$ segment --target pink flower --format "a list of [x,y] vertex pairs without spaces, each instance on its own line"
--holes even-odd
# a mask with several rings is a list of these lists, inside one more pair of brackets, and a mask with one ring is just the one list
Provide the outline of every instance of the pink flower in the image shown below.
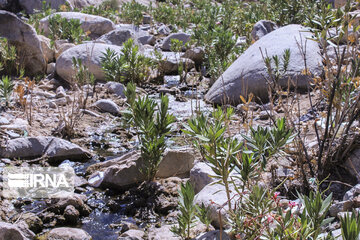
[[297,203],[293,201],[289,201],[289,205],[291,209],[296,206],[297,206]]
[[268,216],[267,221],[268,224],[272,223],[274,220],[275,219],[271,216]]
[[219,21],[215,23],[217,24],[215,25],[220,25],[222,23]]
[[274,200],[278,200],[277,199],[280,194],[280,192],[275,192],[273,198]]

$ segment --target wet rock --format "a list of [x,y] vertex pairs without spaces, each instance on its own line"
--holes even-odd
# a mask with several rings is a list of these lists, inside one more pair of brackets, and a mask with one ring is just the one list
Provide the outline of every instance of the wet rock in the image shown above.
[[99,16],[87,14],[76,12],[57,12],[49,16],[40,20],[40,24],[39,27],[45,36],[47,36],[50,34],[49,25],[49,18],[53,17],[55,15],[59,15],[63,18],[65,18],[69,20],[72,19],[78,19],[84,32],[90,32],[89,36],[93,39],[97,38],[115,29],[115,24],[110,20],[106,18]]
[[90,211],[91,211],[87,205],[83,202],[86,200],[86,196],[78,194],[73,194],[71,197],[63,198],[55,200],[53,201],[57,201],[50,207],[49,206],[49,211],[51,211],[57,214],[62,214],[68,206],[72,206],[82,215],[80,216],[85,216],[89,215]]
[[88,151],[82,148],[77,145],[63,139],[52,137],[33,137],[29,138],[19,138],[8,141],[6,146],[0,148],[0,157],[10,158],[25,159],[31,159],[44,156],[47,156],[49,161],[52,162],[62,161],[66,159],[73,160],[81,160],[88,159],[91,155]]
[[124,94],[125,88],[126,87],[122,84],[117,82],[114,82],[110,81],[105,84],[104,87],[108,92],[114,94],[119,97],[121,98],[125,98],[125,92]]
[[[140,171],[143,161],[138,152],[131,152],[120,157],[102,163],[98,163],[90,166],[86,171],[91,175],[88,181],[91,186],[94,182],[99,186],[105,187],[120,188],[144,181],[145,180],[144,176]],[[156,177],[165,178],[175,176],[179,176],[188,175],[190,170],[193,166],[194,158],[189,149],[181,149],[177,150],[167,150],[164,155],[163,159],[160,164]],[[99,173],[103,172],[103,178]]]
[[195,193],[199,193],[205,186],[213,182],[214,178],[209,177],[214,175],[216,175],[215,174],[210,167],[206,163],[202,162],[199,162],[195,164],[195,166],[191,169],[190,174],[190,182],[194,188],[195,192]]
[[91,236],[85,231],[81,229],[77,228],[61,227],[60,228],[56,228],[51,230],[47,235],[47,240],[70,240],[68,239],[75,240],[91,240]]
[[43,227],[43,223],[41,219],[35,214],[30,212],[27,212],[22,215],[20,219],[24,221],[28,226],[29,229],[35,233],[40,233]]
[[256,41],[258,40],[267,34],[279,28],[278,27],[274,22],[266,20],[260,20],[259,22],[255,23],[255,24],[251,33],[251,36],[254,41]]
[[184,33],[175,33],[171,34],[167,37],[164,40],[161,47],[163,51],[170,51],[171,49],[171,40],[174,39],[181,41],[182,41],[183,45],[184,46],[190,39],[190,37],[191,35]]
[[[241,103],[240,96],[247,96],[252,93],[264,101],[268,100],[268,90],[266,82],[267,72],[260,50],[260,49],[270,57],[276,55],[283,56],[285,50],[290,49],[291,54],[288,69],[288,73],[284,78],[279,81],[279,86],[288,87],[289,79],[292,81],[291,85],[295,86],[299,89],[307,88],[308,84],[311,79],[311,76],[303,74],[304,65],[302,55],[298,48],[298,41],[300,41],[300,35],[303,42],[313,35],[307,29],[299,25],[289,25],[278,29],[266,35],[253,44],[223,73],[206,94],[205,99],[211,103],[222,104],[225,98],[227,103],[236,105]],[[310,72],[315,75],[321,73],[322,60],[319,53],[320,49],[317,43],[313,41],[307,41],[306,47],[307,57],[307,67]]]
[[170,225],[164,225],[159,228],[155,228],[155,227],[149,229],[148,238],[152,240],[161,240],[165,239],[170,240],[180,240],[181,238],[176,236],[170,231],[171,227]]
[[145,232],[144,234],[144,232],[140,230],[131,229],[127,231],[120,235],[121,236],[117,239],[120,240],[140,240],[144,239]]
[[169,88],[178,86],[180,83],[180,81],[181,79],[179,75],[174,75],[176,76],[170,75],[172,76],[164,76],[164,84]]
[[18,54],[18,56],[22,56],[22,61],[25,67],[25,70],[28,75],[32,75],[41,74],[45,73],[46,63],[42,49],[40,40],[33,27],[25,23],[14,14],[6,11],[0,10],[0,37],[4,37],[7,38],[10,44],[15,46]]
[[[4,222],[0,222],[0,239],[4,239],[5,240],[9,239],[14,240],[28,240],[29,238],[24,235],[24,234],[16,224],[12,224]],[[35,236],[34,232],[32,235],[33,235],[31,239],[35,237]]]
[[120,109],[117,104],[112,101],[113,100],[105,99],[100,99],[102,100],[98,100],[94,105],[96,107],[100,110],[104,112],[108,112],[112,114],[116,115],[120,113]]
[[215,230],[206,233],[194,239],[199,240],[230,240],[230,238],[227,234],[227,233],[223,231],[220,236],[220,230]]
[[57,74],[65,80],[71,82],[74,76],[75,72],[73,68],[73,63],[72,61],[73,57],[81,59],[83,64],[89,69],[90,73],[92,73],[97,80],[105,80],[105,75],[102,70],[101,63],[101,58],[108,48],[113,50],[120,55],[122,47],[117,46],[98,43],[87,43],[85,44],[81,44],[71,48],[62,53],[59,57],[56,62],[56,70]]
[[78,222],[80,214],[78,210],[73,206],[72,205],[68,205],[65,209],[64,212],[64,216],[67,222],[71,224],[76,224]]

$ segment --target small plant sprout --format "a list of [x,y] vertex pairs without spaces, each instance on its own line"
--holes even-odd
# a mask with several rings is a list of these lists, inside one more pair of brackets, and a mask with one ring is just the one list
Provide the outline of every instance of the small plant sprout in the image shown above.
[[9,107],[10,102],[12,93],[14,88],[14,84],[12,82],[10,77],[6,76],[2,76],[2,78],[0,82],[0,96],[5,103],[5,107]]
[[189,240],[190,238],[190,231],[194,224],[197,210],[197,208],[194,202],[195,197],[195,193],[193,188],[189,181],[185,183],[187,184],[181,184],[181,188],[179,192],[179,207],[180,213],[177,218],[178,222],[178,226],[171,227],[171,231],[182,238],[182,239]]

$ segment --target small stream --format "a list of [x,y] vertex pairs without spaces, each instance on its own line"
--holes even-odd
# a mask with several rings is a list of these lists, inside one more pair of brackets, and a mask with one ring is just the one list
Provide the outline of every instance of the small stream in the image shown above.
[[[164,220],[158,219],[136,219],[127,217],[124,212],[126,205],[119,205],[115,210],[111,208],[109,202],[115,202],[119,203],[120,193],[105,189],[105,190],[87,186],[82,188],[82,191],[75,191],[88,197],[86,203],[92,210],[89,216],[81,218],[78,226],[90,234],[93,240],[114,240],[118,239],[123,223],[135,224],[141,228],[148,223],[152,223]],[[61,163],[68,165],[74,168],[76,175],[86,178],[86,169],[91,165],[118,157],[128,152],[138,144],[135,137],[130,137],[126,139],[123,135],[119,135],[116,130],[118,127],[117,122],[110,122],[107,126],[103,126],[95,131],[89,140],[89,148],[97,154],[91,159],[86,162],[73,162],[66,160]],[[184,102],[176,101],[175,96],[169,95],[169,111],[178,119],[177,126],[178,129],[182,128],[181,122],[188,118],[197,111],[211,111],[213,108],[202,100],[196,99],[189,99]],[[30,201],[21,207],[21,211],[38,213],[46,208],[46,201]],[[181,137],[178,130],[175,134],[167,140],[168,147],[176,148],[185,145],[177,139]],[[149,95],[149,96],[159,102],[159,95]]]

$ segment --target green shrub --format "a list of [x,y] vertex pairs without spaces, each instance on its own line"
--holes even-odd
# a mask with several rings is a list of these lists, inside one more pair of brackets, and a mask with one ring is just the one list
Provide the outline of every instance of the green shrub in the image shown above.
[[143,22],[143,13],[147,11],[147,7],[133,0],[132,1],[128,3],[124,3],[121,8],[120,12],[120,16],[121,20],[127,23],[131,23],[138,26]]
[[144,165],[140,168],[147,181],[152,181],[155,177],[164,152],[166,148],[165,139],[170,132],[172,123],[175,123],[175,117],[168,113],[168,105],[169,101],[166,96],[162,96],[160,104],[156,104],[156,102],[148,97],[138,97],[135,101],[135,85],[131,83],[128,83],[125,93],[128,103],[128,109],[123,114],[125,126],[132,126],[136,131],[140,143],[141,155]]
[[133,39],[129,39],[128,41],[123,44],[123,48],[121,54],[118,54],[114,51],[108,48],[101,58],[101,62],[102,68],[105,74],[108,81],[126,82],[141,83],[145,82],[148,78],[150,73],[150,69],[154,66],[154,62],[149,58],[139,53],[139,46],[135,45]]
[[117,0],[109,0],[102,2],[100,5],[96,6],[88,6],[82,9],[81,10],[82,13],[100,16],[107,18],[111,20],[116,23],[117,22],[119,21],[118,17],[119,13],[119,1]]
[[9,75],[16,74],[20,71],[21,67],[20,69],[18,58],[16,51],[16,47],[14,46],[10,46],[7,39],[5,38],[0,38],[0,72],[2,72]]
[[53,45],[55,40],[61,39],[65,39],[72,43],[79,44],[84,40],[87,40],[88,38],[86,34],[81,27],[81,24],[79,19],[71,19],[69,20],[65,18],[62,18],[60,14],[55,14],[55,15],[49,18],[49,30],[50,32],[49,37],[51,40]]
[[4,102],[5,100],[5,106],[8,107],[10,102],[10,98],[14,89],[14,85],[12,82],[10,77],[6,76],[2,76],[2,78],[0,82],[0,97]]

